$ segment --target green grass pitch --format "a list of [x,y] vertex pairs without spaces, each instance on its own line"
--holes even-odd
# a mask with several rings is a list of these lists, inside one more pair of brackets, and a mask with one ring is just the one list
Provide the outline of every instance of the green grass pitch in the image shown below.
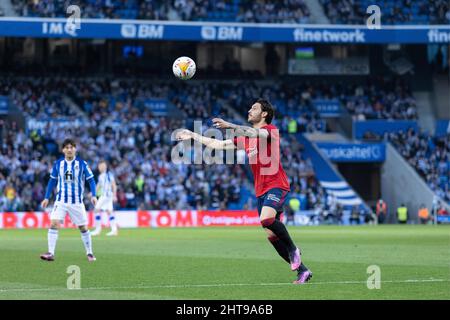
[[[450,226],[409,226],[350,226],[288,227],[294,240],[302,249],[304,262],[314,273],[313,279],[307,285],[292,285],[295,275],[276,253],[268,242],[262,229],[255,227],[152,229],[121,229],[118,237],[112,238],[103,235],[94,238],[94,251],[98,260],[92,264],[87,262],[78,230],[61,230],[56,250],[56,261],[50,263],[39,260],[39,254],[47,250],[47,230],[0,230],[0,299],[254,299],[450,299]],[[81,290],[69,290],[66,283],[69,276],[66,269],[71,265],[78,265],[81,271]],[[381,288],[369,290],[367,286],[367,267],[375,264],[381,269]]]

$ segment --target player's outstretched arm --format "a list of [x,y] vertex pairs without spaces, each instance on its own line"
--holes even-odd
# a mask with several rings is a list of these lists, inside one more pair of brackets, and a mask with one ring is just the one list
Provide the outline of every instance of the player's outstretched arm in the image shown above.
[[91,203],[95,206],[97,202],[96,193],[96,187],[95,180],[93,177],[93,176],[88,179],[87,180],[89,184],[91,196]]
[[259,129],[247,126],[239,125],[231,123],[219,118],[214,118],[212,120],[216,128],[225,129],[233,129],[234,131],[234,135],[236,136],[257,137],[266,138],[269,136],[269,132],[265,129]]
[[201,143],[210,148],[215,149],[223,149],[221,150],[230,149],[235,149],[236,147],[231,139],[224,140],[220,140],[202,136],[189,130],[185,129],[184,129],[177,133],[176,138],[179,141],[189,140],[192,139]]
[[46,190],[45,197],[43,201],[41,202],[41,206],[45,209],[48,205],[52,192],[56,184],[56,178],[50,177]]

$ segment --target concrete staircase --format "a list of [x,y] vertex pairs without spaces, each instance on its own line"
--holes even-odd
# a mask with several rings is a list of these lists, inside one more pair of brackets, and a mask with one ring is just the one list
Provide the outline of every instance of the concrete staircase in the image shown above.
[[80,106],[77,105],[70,97],[63,95],[62,97],[62,101],[72,109],[75,110],[76,113],[78,117],[83,119],[86,120],[88,119],[86,113],[81,110]]
[[433,86],[434,90],[432,95],[433,105],[435,110],[435,114],[438,119],[450,119],[450,79],[448,75],[440,75],[433,78]]
[[330,24],[329,20],[325,14],[325,13],[322,6],[319,1],[320,0],[305,0],[305,2],[310,11],[311,17],[310,16],[311,22],[311,23],[320,24]]
[[16,122],[19,128],[24,129],[25,131],[26,125],[26,120],[25,116],[21,110],[16,104],[12,102],[12,101],[8,96],[8,113],[5,119],[9,122]]
[[432,94],[427,91],[417,91],[413,93],[413,95],[417,101],[418,122],[420,128],[431,133],[434,132],[435,120],[435,111],[434,113]]
[[17,17],[18,15],[14,9],[14,8],[10,0],[1,0],[0,3],[0,11],[2,11],[5,17]]
[[341,134],[339,133],[309,133],[304,135],[306,138],[313,142],[335,142],[339,143],[348,142],[349,140]]
[[[382,197],[387,204],[388,210],[387,222],[392,223],[396,223],[396,208],[403,203],[408,207],[409,219],[414,223],[418,223],[418,210],[423,203],[431,212],[433,200],[435,198],[435,194],[412,166],[400,154],[390,143],[387,143],[386,154],[386,160],[383,164],[381,172],[381,191]],[[450,205],[442,201],[443,206],[450,211]]]

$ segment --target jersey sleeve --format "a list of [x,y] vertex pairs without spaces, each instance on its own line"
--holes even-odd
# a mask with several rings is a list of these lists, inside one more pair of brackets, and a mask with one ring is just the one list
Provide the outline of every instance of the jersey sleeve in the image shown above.
[[86,169],[86,180],[92,179],[94,176],[93,172],[92,171],[86,161],[83,162],[84,164],[85,169],[84,167],[85,171]]
[[52,169],[50,176],[51,179],[55,179],[56,180],[58,176],[58,173],[57,166],[59,162],[57,161],[56,161],[53,166]]

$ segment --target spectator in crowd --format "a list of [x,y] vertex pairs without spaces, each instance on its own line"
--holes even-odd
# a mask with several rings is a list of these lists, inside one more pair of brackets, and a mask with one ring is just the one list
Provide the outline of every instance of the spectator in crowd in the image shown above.
[[437,211],[437,215],[439,216],[443,216],[448,215],[450,214],[445,207],[441,204]]
[[383,138],[379,135],[371,131],[366,131],[363,135],[363,140],[368,141],[378,141],[382,139]]
[[338,222],[338,220],[337,213],[338,215],[337,209],[338,203],[336,198],[334,194],[330,193],[329,192],[326,198],[326,204],[324,212],[324,220],[328,223],[333,224]]
[[376,205],[376,211],[377,219],[379,224],[383,224],[385,221],[387,214],[387,206],[383,199],[379,199]]
[[286,224],[288,225],[290,224],[295,225],[295,214],[298,214],[300,211],[300,201],[297,197],[293,196],[289,199],[286,212]]
[[397,209],[397,217],[398,223],[402,224],[406,224],[408,220],[408,209],[404,203],[402,203]]
[[419,209],[418,212],[418,216],[421,224],[426,224],[429,222],[430,216],[428,209],[424,204],[422,204]]
[[288,123],[287,125],[288,129],[288,133],[291,134],[296,134],[297,132],[297,126],[298,124],[296,120],[291,117],[288,117]]
[[339,203],[337,203],[336,208],[336,216],[337,222],[338,224],[342,224],[343,222],[343,213],[344,209],[342,205]]
[[355,205],[352,208],[350,218],[350,224],[360,224],[360,211],[359,206]]
[[371,211],[367,211],[367,210],[361,207],[360,211],[360,215],[364,217],[364,223],[369,224],[375,224],[377,223],[377,219],[376,214],[375,214]]

